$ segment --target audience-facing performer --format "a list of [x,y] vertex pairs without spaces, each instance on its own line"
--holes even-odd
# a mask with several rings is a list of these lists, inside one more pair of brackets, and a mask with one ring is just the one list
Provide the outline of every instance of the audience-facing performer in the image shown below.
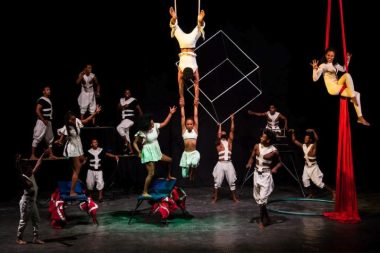
[[119,134],[124,140],[124,147],[123,151],[129,154],[134,154],[130,138],[130,129],[134,124],[136,110],[139,116],[142,116],[143,112],[136,98],[133,97],[129,88],[125,89],[124,97],[120,98],[120,103],[119,101],[118,107],[121,112],[121,116],[122,120],[118,126],[117,125],[117,130]]
[[[355,110],[358,118],[357,122],[366,126],[370,125],[365,119],[362,114],[361,106],[360,93],[355,90],[353,81],[351,75],[348,73],[343,74],[339,79],[337,75],[338,71],[345,72],[346,68],[337,63],[335,59],[335,50],[331,48],[325,49],[325,54],[321,61],[321,63],[318,67],[318,60],[315,59],[310,63],[313,68],[313,81],[315,82],[323,75],[324,80],[327,90],[330,95],[339,95],[345,97],[351,98],[351,101],[354,105]],[[351,58],[351,54],[347,53],[347,66],[349,63]]]
[[65,116],[64,123],[65,124],[62,128],[58,129],[58,133],[60,137],[55,143],[59,145],[63,145],[64,139],[66,137],[66,143],[64,149],[63,155],[66,157],[72,158],[73,164],[72,182],[71,183],[70,196],[75,196],[79,195],[75,191],[75,187],[78,179],[81,168],[85,162],[83,148],[80,136],[80,129],[86,124],[92,120],[101,110],[100,106],[97,106],[93,114],[82,120],[78,119],[71,111],[67,112]]
[[286,130],[288,127],[288,123],[287,119],[284,115],[277,111],[277,109],[275,105],[271,104],[268,111],[266,112],[254,112],[250,110],[248,112],[249,115],[261,116],[267,118],[267,122],[266,129],[268,129],[275,133],[277,135],[281,134],[281,129],[279,123],[280,119],[284,121],[284,129]]
[[190,178],[190,182],[195,180],[195,171],[199,164],[200,158],[200,153],[196,149],[198,133],[198,101],[194,100],[194,113],[193,118],[190,117],[186,118],[185,113],[185,104],[183,99],[181,98],[179,103],[181,111],[181,122],[182,136],[184,143],[184,151],[181,158],[180,162],[180,166],[182,169],[182,178]]
[[270,223],[270,219],[267,210],[266,206],[268,199],[274,188],[274,182],[272,177],[272,173],[277,173],[278,169],[282,166],[282,163],[279,154],[277,150],[272,144],[275,137],[273,132],[265,128],[260,138],[260,143],[255,145],[250,157],[246,166],[247,168],[251,168],[254,163],[253,193],[253,196],[260,209],[259,227],[262,229],[263,228]]
[[[92,64],[87,64],[83,70],[79,74],[76,83],[81,86],[81,91],[78,97],[78,102],[80,109],[80,119],[83,120],[87,111],[91,114],[94,114],[97,106],[96,97],[100,97],[100,85],[94,73],[92,73]],[[92,120],[93,125],[95,125],[95,117],[93,117]],[[95,85],[95,90],[94,88]]]
[[302,149],[304,154],[305,162],[302,178],[303,184],[306,189],[307,189],[308,197],[313,197],[312,191],[310,189],[310,180],[318,187],[322,189],[327,189],[332,195],[333,200],[335,200],[335,191],[330,187],[323,182],[323,174],[320,169],[318,164],[316,155],[317,153],[317,143],[319,139],[318,135],[314,129],[307,129],[304,138],[304,143],[299,142],[296,138],[294,129],[290,129],[289,132],[291,132],[292,140],[294,144]]
[[103,170],[103,163],[105,156],[116,160],[116,161],[120,160],[118,156],[105,151],[104,149],[100,147],[97,139],[92,139],[90,147],[91,147],[85,154],[88,165],[88,169],[87,173],[86,182],[90,197],[94,198],[93,197],[93,192],[96,183],[96,188],[99,192],[99,197],[98,195],[99,202],[103,202],[104,195],[103,192],[104,187]]
[[[161,123],[155,123],[153,120],[152,115],[143,115],[143,116],[139,125],[139,131],[135,135],[135,139],[133,145],[141,159],[141,163],[145,165],[148,173],[146,178],[142,195],[148,197],[149,197],[148,190],[150,184],[153,178],[155,171],[155,163],[158,161],[163,161],[168,162],[168,179],[174,179],[171,175],[171,168],[172,158],[162,153],[158,141],[159,129],[165,127],[170,121],[172,116],[176,111],[176,107],[169,107],[169,113],[165,120]],[[143,145],[141,151],[139,145],[139,144]]]
[[224,131],[223,132],[220,124],[218,129],[216,145],[216,149],[218,153],[218,161],[213,171],[214,183],[214,190],[212,199],[212,203],[216,203],[218,196],[218,190],[221,186],[225,177],[226,177],[231,193],[232,200],[235,202],[239,202],[236,196],[236,187],[235,183],[237,179],[236,172],[231,159],[232,155],[232,151],[234,135],[235,126],[234,119],[234,115],[230,115],[231,123],[229,135]]

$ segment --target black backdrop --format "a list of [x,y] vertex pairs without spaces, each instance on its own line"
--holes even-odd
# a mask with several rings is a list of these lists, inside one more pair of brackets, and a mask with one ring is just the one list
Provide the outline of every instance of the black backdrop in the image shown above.
[[[3,88],[3,128],[5,153],[2,171],[4,180],[2,195],[7,199],[14,196],[17,187],[12,160],[16,152],[21,152],[25,157],[29,156],[35,118],[34,114],[35,102],[41,93],[41,85],[51,84],[54,107],[54,129],[62,125],[64,113],[68,110],[78,111],[76,97],[80,92],[75,83],[75,78],[85,63],[92,63],[102,86],[102,101],[104,109],[101,120],[104,125],[115,125],[119,122],[116,106],[125,86],[130,87],[146,112],[153,112],[157,121],[163,120],[170,105],[177,104],[178,99],[176,79],[176,69],[173,63],[177,60],[178,46],[176,41],[170,38],[169,17],[170,1],[135,1],[124,3],[108,3],[96,4],[89,2],[42,5],[38,3],[9,7],[9,17],[5,23],[3,38],[4,43]],[[251,57],[260,65],[263,94],[246,109],[265,111],[270,103],[276,103],[280,112],[288,116],[290,127],[297,129],[300,135],[305,128],[315,128],[320,136],[319,162],[328,182],[334,183],[335,177],[337,126],[339,99],[327,94],[323,82],[313,83],[311,79],[310,59],[321,57],[323,53],[326,1],[302,1],[302,3],[289,1],[217,1],[202,1],[202,7],[206,12],[206,37],[222,29]],[[353,54],[350,71],[354,79],[357,90],[361,92],[364,116],[372,123],[370,129],[357,125],[353,108],[350,104],[354,161],[357,183],[360,189],[374,188],[378,190],[376,178],[379,174],[376,161],[377,149],[368,146],[377,145],[378,123],[375,107],[377,96],[375,92],[378,51],[376,47],[378,43],[373,34],[376,18],[373,7],[354,1],[344,1],[347,47]],[[243,168],[252,147],[258,140],[258,131],[266,123],[260,119],[247,117],[245,110],[236,115],[236,135],[233,158],[240,180],[244,173]],[[216,160],[214,144],[216,125],[201,109],[200,114],[200,136],[198,148],[202,155],[199,178],[199,185],[212,185],[211,173]],[[179,112],[168,127],[161,132],[160,141],[163,152],[173,156],[175,176],[179,176],[178,160],[183,146],[180,137]],[[197,1],[182,1],[177,2],[179,19],[185,31],[193,28],[196,18]],[[334,5],[333,12],[331,43],[338,51],[338,60],[342,63],[340,30],[338,5]]]

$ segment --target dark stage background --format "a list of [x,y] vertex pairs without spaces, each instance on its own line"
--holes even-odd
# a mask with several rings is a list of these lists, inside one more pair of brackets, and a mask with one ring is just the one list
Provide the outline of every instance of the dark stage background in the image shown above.
[[[130,87],[139,100],[144,111],[153,113],[156,121],[162,121],[168,112],[168,106],[178,104],[177,70],[174,64],[178,59],[178,45],[176,40],[170,38],[169,15],[168,10],[173,1],[151,1],[110,2],[99,4],[90,2],[51,4],[30,3],[9,8],[9,19],[5,23],[3,68],[5,79],[3,83],[3,109],[6,113],[3,123],[3,143],[5,150],[2,166],[2,199],[7,200],[16,196],[18,186],[13,161],[15,152],[21,152],[25,157],[29,157],[35,118],[35,101],[41,94],[41,85],[51,84],[54,109],[53,131],[62,126],[64,113],[68,110],[78,112],[77,99],[79,92],[75,79],[86,63],[92,63],[101,85],[103,111],[100,117],[101,125],[115,126],[120,122],[116,107],[125,87]],[[315,128],[320,135],[319,162],[327,183],[335,185],[336,150],[339,104],[338,97],[329,96],[322,80],[313,84],[310,62],[314,58],[319,58],[323,55],[326,6],[326,1],[210,1],[204,0],[201,7],[206,11],[206,38],[223,29],[260,67],[260,86],[264,92],[261,96],[236,115],[236,130],[233,158],[238,175],[238,183],[242,180],[250,149],[258,142],[259,131],[265,124],[264,119],[247,116],[246,110],[266,111],[270,103],[275,103],[279,111],[288,117],[289,127],[297,129],[300,141],[305,128]],[[372,127],[364,127],[357,124],[353,107],[350,103],[353,150],[356,179],[358,190],[380,190],[376,180],[379,174],[376,156],[378,152],[378,118],[375,104],[378,97],[376,92],[377,78],[378,41],[373,35],[378,18],[369,2],[344,1],[347,48],[353,54],[350,69],[357,90],[361,93],[363,112]],[[217,159],[214,144],[217,127],[204,110],[200,109],[200,130],[198,148],[202,156],[199,171],[198,185],[212,186],[212,171]],[[170,125],[162,130],[159,139],[163,151],[174,158],[174,175],[180,177],[179,160],[183,148],[180,131],[179,112],[177,112]],[[185,1],[177,0],[179,23],[186,32],[192,29],[196,20],[197,0]],[[334,5],[330,45],[337,49],[339,62],[343,64],[338,6]],[[295,183],[284,169],[277,177],[278,183]],[[55,180],[54,163],[44,171],[44,180]],[[302,169],[302,154],[296,152],[298,167]],[[40,180],[39,184],[43,186],[45,181]],[[186,94],[187,102],[192,98]],[[189,114],[192,108],[186,107]]]

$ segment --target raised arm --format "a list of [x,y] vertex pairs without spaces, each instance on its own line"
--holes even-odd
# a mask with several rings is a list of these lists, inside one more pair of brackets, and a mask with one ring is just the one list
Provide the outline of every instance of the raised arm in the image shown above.
[[162,128],[166,126],[170,121],[172,116],[176,111],[176,106],[172,106],[174,107],[169,107],[169,113],[165,120],[161,123],[160,124],[160,128]]
[[234,138],[235,123],[234,122],[234,114],[231,114],[230,119],[231,117],[231,123],[229,135],[229,140],[228,138],[229,142],[233,143],[232,142]]
[[217,139],[220,140],[221,139],[222,131],[221,124],[218,125]]
[[86,119],[81,120],[82,124],[84,124],[84,125],[91,121],[96,115],[100,113],[101,109],[101,106],[97,105],[95,112],[87,117]]
[[198,133],[198,131],[198,106],[199,102],[198,100],[194,100],[194,116],[193,114],[194,120],[194,127]]
[[198,25],[202,27],[204,26],[204,20],[205,14],[204,10],[203,11],[202,9],[198,15]]
[[302,143],[297,140],[296,138],[294,129],[289,129],[289,131],[291,134],[292,142],[297,146],[302,148]]
[[85,73],[84,70],[80,72],[76,81],[76,85],[77,83],[78,85],[82,83],[81,82]]
[[48,150],[44,150],[46,151],[42,153],[42,154],[37,161],[33,169],[32,174],[35,174],[37,172],[41,165],[43,157],[48,153]]
[[320,77],[323,72],[324,63],[323,65],[322,63],[319,67],[318,65],[319,61],[315,59],[314,58],[310,64],[311,65],[313,69],[313,73],[312,78],[313,76],[313,81],[316,82]]
[[177,19],[176,13],[173,7],[170,7],[169,10],[169,12],[171,16],[170,23],[173,25],[176,23]]
[[180,98],[179,102],[181,114],[181,126],[182,134],[185,130],[185,126],[186,128],[185,123],[186,119],[185,114],[185,103],[183,98]]

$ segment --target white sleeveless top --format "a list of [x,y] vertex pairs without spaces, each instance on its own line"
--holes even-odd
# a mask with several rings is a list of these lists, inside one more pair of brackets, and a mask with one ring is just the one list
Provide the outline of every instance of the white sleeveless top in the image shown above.
[[259,155],[256,155],[256,159],[258,162],[259,163],[255,165],[257,170],[260,172],[264,171],[262,170],[266,170],[270,169],[270,166],[272,162],[271,160],[264,159],[264,156],[272,152],[278,150],[272,145],[266,147],[260,143],[259,146]]
[[316,156],[309,156],[308,154],[310,150],[314,144],[310,144],[308,147],[306,144],[303,144],[302,147],[304,154],[305,161],[308,166],[312,166],[316,164],[317,163],[316,160]]
[[189,132],[186,128],[185,131],[182,136],[183,138],[183,140],[190,139],[194,139],[196,140],[198,136],[198,135],[194,129],[193,128],[191,132]]

